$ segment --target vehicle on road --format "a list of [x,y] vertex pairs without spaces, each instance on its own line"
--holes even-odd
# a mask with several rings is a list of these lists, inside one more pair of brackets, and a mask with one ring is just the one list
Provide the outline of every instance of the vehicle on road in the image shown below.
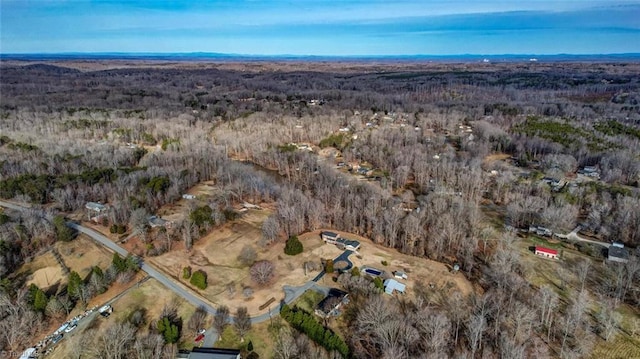
[[100,315],[104,317],[108,317],[113,311],[113,309],[111,305],[105,305],[98,310]]
[[74,324],[69,326],[63,331],[66,333],[68,333],[75,329],[77,326],[77,324]]
[[63,337],[63,334],[59,334],[52,339],[52,343],[55,344],[59,342]]
[[203,334],[199,334],[195,339],[195,341],[194,339],[195,343],[197,343],[201,341],[205,338],[205,335]]
[[206,333],[206,329],[200,329],[198,332],[198,334],[202,334]]

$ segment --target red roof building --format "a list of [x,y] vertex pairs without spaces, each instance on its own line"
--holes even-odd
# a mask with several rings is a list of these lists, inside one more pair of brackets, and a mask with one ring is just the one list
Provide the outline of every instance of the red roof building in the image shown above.
[[558,251],[556,250],[551,249],[539,246],[535,246],[535,254],[538,255],[548,258],[557,259],[558,253]]

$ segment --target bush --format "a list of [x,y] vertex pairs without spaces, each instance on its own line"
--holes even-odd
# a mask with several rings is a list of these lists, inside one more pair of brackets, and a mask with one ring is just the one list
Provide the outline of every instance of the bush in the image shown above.
[[48,303],[48,299],[45,293],[38,287],[34,284],[31,284],[29,288],[29,302],[32,306],[35,311],[40,312],[44,312],[46,308]]
[[118,275],[119,274],[125,272],[137,272],[140,268],[140,264],[139,259],[129,254],[126,258],[122,258],[118,253],[114,253],[112,260],[112,265]]
[[360,269],[357,267],[353,267],[351,271],[351,275],[355,277],[360,276]]
[[257,254],[255,250],[252,246],[248,245],[245,245],[238,256],[238,260],[244,265],[246,266],[250,266],[254,264],[257,258]]
[[66,222],[63,216],[58,215],[54,217],[53,222],[55,229],[56,236],[58,240],[67,242],[72,240],[74,236],[74,231],[66,225]]
[[334,264],[333,259],[327,259],[325,263],[325,272],[329,274],[334,272]]
[[291,236],[286,242],[286,244],[284,250],[285,254],[294,256],[303,252],[303,246],[301,242],[299,240],[297,236]]
[[188,266],[183,268],[183,279],[190,279],[192,275],[192,271],[191,267]]
[[212,215],[213,215],[213,209],[207,205],[197,208],[189,214],[189,218],[198,228],[202,228],[206,224],[212,225],[214,222]]
[[190,281],[191,284],[202,290],[206,289],[207,287],[207,275],[204,271],[200,270],[198,270],[192,274]]
[[388,266],[388,262],[386,260],[382,260],[381,263],[383,266]]
[[121,224],[112,224],[109,229],[111,234],[124,234],[126,231],[126,226]]
[[384,290],[384,285],[382,279],[379,277],[375,277],[373,281],[374,285],[381,290]]
[[158,332],[163,336],[165,343],[170,344],[177,343],[180,337],[180,331],[178,326],[170,321],[168,317],[164,317],[158,321],[157,326]]

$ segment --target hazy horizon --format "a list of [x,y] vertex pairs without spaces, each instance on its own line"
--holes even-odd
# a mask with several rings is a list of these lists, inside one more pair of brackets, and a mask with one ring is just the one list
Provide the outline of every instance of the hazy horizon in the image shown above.
[[436,0],[414,1],[288,1],[193,1],[181,0],[169,2],[148,0],[124,1],[55,0],[51,1],[3,0],[0,4],[1,15],[0,54],[42,54],[87,53],[171,54],[210,53],[249,56],[296,56],[345,57],[507,55],[586,55],[640,53],[640,1],[621,0],[603,1],[578,0],[550,1],[444,1]]

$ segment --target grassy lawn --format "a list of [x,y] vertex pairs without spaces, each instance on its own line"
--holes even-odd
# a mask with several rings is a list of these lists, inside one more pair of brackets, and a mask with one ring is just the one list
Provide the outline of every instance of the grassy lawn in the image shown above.
[[297,299],[293,304],[298,307],[310,313],[313,313],[317,304],[325,297],[323,294],[314,290],[307,290],[304,294]]
[[269,331],[269,321],[257,324],[253,324],[251,330],[245,337],[243,342],[241,342],[240,338],[232,325],[227,326],[215,345],[215,347],[222,348],[226,348],[246,350],[249,343],[251,341],[255,352],[259,354],[261,358],[268,358],[272,357],[273,351],[273,341],[271,333]]

